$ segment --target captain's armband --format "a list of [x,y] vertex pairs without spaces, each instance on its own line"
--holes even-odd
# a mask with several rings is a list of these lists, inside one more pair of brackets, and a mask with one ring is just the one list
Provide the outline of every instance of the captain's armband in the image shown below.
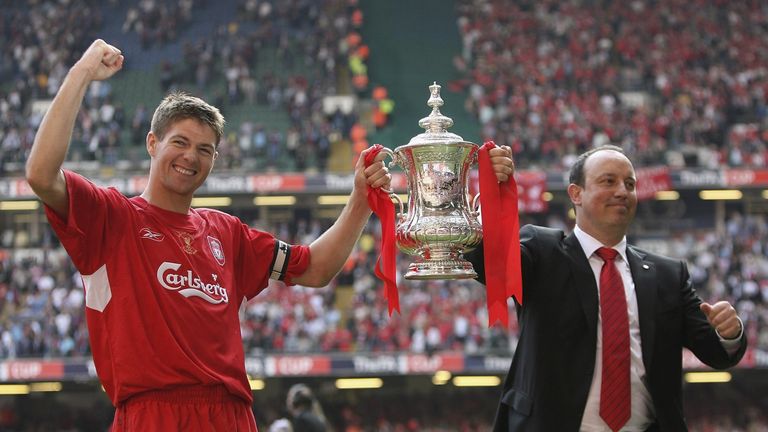
[[284,281],[286,274],[291,252],[291,247],[286,243],[277,239],[275,243],[271,269],[270,279]]

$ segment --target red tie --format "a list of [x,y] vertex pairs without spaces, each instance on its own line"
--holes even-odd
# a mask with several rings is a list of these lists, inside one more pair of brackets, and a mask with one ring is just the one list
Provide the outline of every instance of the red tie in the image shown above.
[[602,374],[600,408],[600,415],[613,432],[618,431],[629,420],[631,411],[630,381],[629,374],[630,368],[629,330],[627,304],[621,276],[614,264],[614,260],[617,255],[617,251],[609,248],[601,247],[595,253],[604,260],[600,276],[600,294],[602,329]]

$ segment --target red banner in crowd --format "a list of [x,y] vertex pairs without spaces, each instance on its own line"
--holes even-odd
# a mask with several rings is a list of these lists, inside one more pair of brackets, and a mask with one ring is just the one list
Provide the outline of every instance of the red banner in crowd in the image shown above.
[[[430,355],[400,352],[315,354],[295,355],[266,355],[262,357],[246,357],[246,371],[253,377],[306,376],[365,376],[373,374],[404,375],[430,374],[442,369],[455,373],[504,373],[508,368],[515,350],[511,350],[508,357],[482,354],[471,355],[455,352],[437,352]],[[0,361],[0,382],[23,382],[47,380],[77,381],[95,379],[95,373],[91,358],[10,360]],[[741,361],[734,369],[768,368],[768,351],[749,347]],[[684,370],[711,369],[698,360],[690,351],[683,349],[682,364]]]
[[249,190],[259,192],[288,191],[286,190],[297,191],[303,191],[305,188],[305,176],[301,174],[275,174],[273,175],[266,174],[262,175],[254,175],[249,177]]
[[64,378],[64,364],[62,361],[32,360],[21,360],[17,361],[7,361],[0,364],[0,381],[31,381],[48,379],[52,379],[56,380]]
[[299,355],[295,356],[270,356],[265,359],[264,370],[267,376],[284,376],[329,375],[331,372],[331,358],[327,356],[308,355],[302,356]]
[[544,199],[544,195],[547,191],[546,174],[540,171],[528,171],[524,172],[519,172],[515,175],[517,183],[519,204],[518,202],[519,209],[521,213],[542,213],[548,211],[548,203]]
[[453,372],[460,372],[464,370],[464,358],[463,354],[449,353],[444,354],[430,355],[425,355],[417,354],[404,356],[407,365],[406,370],[406,374],[433,373],[442,370]]
[[655,168],[641,168],[636,170],[636,175],[637,179],[636,186],[637,198],[640,200],[654,199],[656,193],[660,191],[673,190],[672,181],[668,167],[657,167]]
[[[213,173],[200,189],[200,195],[283,192],[290,193],[347,193],[351,190],[354,179],[354,174],[307,174],[299,173],[243,175],[239,174],[228,175]],[[652,199],[657,191],[696,188],[733,188],[738,187],[755,188],[768,186],[768,169],[671,169],[667,167],[637,168],[639,199]],[[519,170],[514,174],[518,184],[519,210],[523,213],[540,213],[548,211],[544,195],[549,189],[563,190],[568,186],[560,173],[550,173],[548,186],[546,173],[541,171]],[[126,175],[113,177],[88,176],[97,186],[112,187],[129,196],[138,195],[145,189],[149,178],[144,175]],[[20,199],[35,198],[31,189],[23,178],[0,178],[0,199]],[[404,194],[407,190],[407,179],[403,172],[392,172],[392,189],[398,193]],[[477,169],[470,172],[469,189],[473,196],[479,190]]]
[[768,184],[768,170],[735,169],[728,169],[724,171],[724,180],[725,186],[731,187],[764,185]]

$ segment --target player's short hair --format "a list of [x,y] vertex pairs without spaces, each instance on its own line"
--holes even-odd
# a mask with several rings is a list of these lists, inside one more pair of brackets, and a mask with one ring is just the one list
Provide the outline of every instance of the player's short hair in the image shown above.
[[214,107],[198,97],[192,96],[183,92],[172,92],[163,99],[154,112],[151,123],[151,131],[158,139],[162,140],[165,134],[172,124],[185,119],[194,119],[210,127],[214,132],[216,136],[216,148],[224,132],[225,120],[218,108]]
[[603,145],[591,149],[579,155],[570,170],[569,177],[569,183],[584,187],[585,185],[585,177],[584,166],[588,158],[597,152],[609,150],[618,152],[622,154],[626,155],[622,148],[614,145]]

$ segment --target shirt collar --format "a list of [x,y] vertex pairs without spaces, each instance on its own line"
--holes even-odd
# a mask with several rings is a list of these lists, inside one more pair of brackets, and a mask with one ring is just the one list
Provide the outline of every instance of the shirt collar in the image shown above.
[[612,246],[608,246],[604,245],[599,241],[584,231],[577,225],[574,227],[574,234],[579,242],[588,260],[595,252],[595,251],[601,247],[608,247],[617,251],[622,258],[624,262],[628,262],[626,254],[627,243],[625,235],[620,242]]

